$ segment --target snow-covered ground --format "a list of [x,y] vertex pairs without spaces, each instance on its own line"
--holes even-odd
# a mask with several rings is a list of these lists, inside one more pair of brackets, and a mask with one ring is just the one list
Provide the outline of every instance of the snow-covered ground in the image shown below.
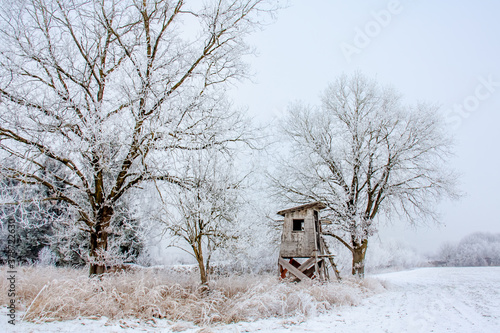
[[98,320],[78,320],[41,324],[21,323],[13,327],[7,324],[7,318],[3,309],[3,319],[0,325],[0,331],[5,332],[125,332],[138,331],[161,332],[258,332],[359,332],[440,332],[493,333],[500,332],[500,267],[479,267],[475,268],[426,268],[376,275],[378,279],[386,281],[388,290],[366,299],[358,306],[352,307],[345,306],[313,318],[277,318],[205,328],[198,327],[189,323],[173,323],[162,320],[157,320],[147,323],[140,323],[130,320],[109,324],[105,318]]

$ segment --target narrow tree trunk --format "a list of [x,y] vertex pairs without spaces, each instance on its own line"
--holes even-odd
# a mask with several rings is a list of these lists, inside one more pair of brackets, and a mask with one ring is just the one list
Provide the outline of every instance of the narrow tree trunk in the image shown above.
[[208,281],[207,277],[207,273],[204,261],[203,255],[203,251],[201,241],[200,239],[196,244],[192,245],[193,251],[199,267],[201,285],[206,286],[207,286],[207,281]]
[[207,285],[207,274],[204,263],[203,264],[203,259],[201,259],[197,258],[200,274],[200,280],[202,285]]
[[106,270],[106,265],[104,261],[103,254],[107,251],[108,245],[108,227],[114,210],[110,207],[103,207],[97,215],[97,221],[93,231],[91,232],[90,237],[90,256],[91,260],[89,272],[89,276],[103,274]]
[[366,252],[368,243],[367,239],[363,240],[362,240],[360,244],[358,243],[353,243],[352,250],[353,248],[352,255],[353,253],[352,268],[352,275],[362,278],[364,277],[365,259]]

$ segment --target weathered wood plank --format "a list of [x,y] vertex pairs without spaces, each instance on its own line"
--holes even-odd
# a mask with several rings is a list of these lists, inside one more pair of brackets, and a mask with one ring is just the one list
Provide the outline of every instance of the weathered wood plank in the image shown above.
[[315,258],[316,257],[312,257],[307,260],[301,265],[299,265],[301,266],[297,268],[302,272],[308,268],[309,268],[309,267],[313,262],[314,264]]
[[286,268],[289,272],[301,280],[308,279],[308,276],[307,276],[288,262],[284,260],[284,259],[280,257],[278,260],[279,264],[283,266],[282,267]]

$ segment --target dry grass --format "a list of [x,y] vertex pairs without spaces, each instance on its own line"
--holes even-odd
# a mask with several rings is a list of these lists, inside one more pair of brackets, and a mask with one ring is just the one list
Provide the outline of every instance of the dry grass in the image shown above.
[[[16,285],[17,298],[22,307],[21,311],[27,311],[23,320],[35,322],[42,322],[73,319],[81,317],[93,318],[104,316],[114,319],[133,317],[144,320],[153,318],[164,318],[174,321],[182,320],[204,325],[220,322],[226,323],[272,317],[309,316],[331,309],[338,305],[355,305],[365,296],[377,292],[384,287],[376,280],[366,279],[362,281],[351,280],[321,284],[317,283],[282,283],[274,276],[237,276],[220,278],[211,281],[209,294],[198,288],[197,276],[187,272],[183,273],[144,269],[133,272],[106,275],[100,279],[87,277],[87,270],[49,267],[23,267],[18,270]],[[0,303],[6,305],[8,301],[6,293],[1,293]],[[6,290],[8,280],[2,279],[0,283],[1,290]]]

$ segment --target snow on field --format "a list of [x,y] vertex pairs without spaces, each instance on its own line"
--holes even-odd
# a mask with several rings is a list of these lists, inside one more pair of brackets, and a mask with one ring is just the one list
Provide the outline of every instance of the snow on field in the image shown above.
[[343,307],[334,312],[310,319],[298,325],[283,325],[280,321],[233,325],[220,331],[225,332],[250,331],[257,331],[259,328],[276,332],[300,331],[309,332],[452,332],[474,332],[491,333],[500,332],[500,267],[481,267],[477,268],[426,268],[380,275],[376,277],[390,284],[387,292],[370,297],[357,307]]
[[13,332],[126,332],[139,331],[162,332],[204,332],[297,332],[438,332],[471,333],[475,332],[488,333],[500,332],[500,267],[426,268],[376,275],[375,277],[386,282],[388,290],[364,300],[359,306],[351,307],[345,306],[313,318],[278,318],[204,328],[198,327],[190,323],[173,323],[162,320],[146,323],[139,323],[135,321],[119,321],[110,325],[105,318],[98,320],[76,320],[41,324],[25,323],[17,324],[14,328],[8,324],[4,308],[0,327],[0,331]]

